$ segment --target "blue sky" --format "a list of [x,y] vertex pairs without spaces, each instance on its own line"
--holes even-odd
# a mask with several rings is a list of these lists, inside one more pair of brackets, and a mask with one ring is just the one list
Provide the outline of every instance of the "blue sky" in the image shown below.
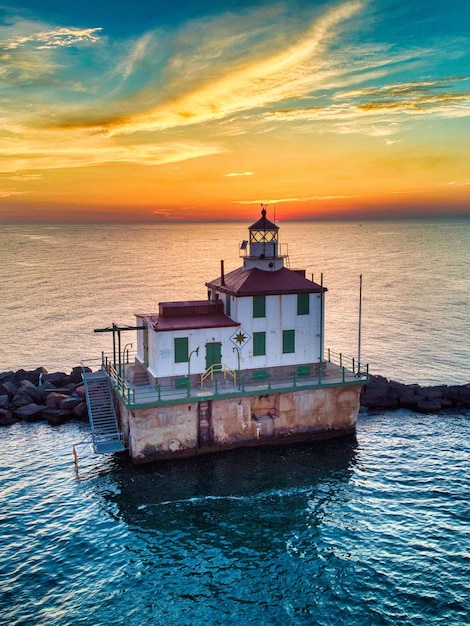
[[243,218],[244,207],[261,202],[275,203],[284,219],[380,214],[468,213],[470,190],[469,151],[470,79],[470,3],[466,0],[437,1],[359,0],[304,2],[205,2],[63,2],[21,1],[17,4],[4,4],[0,11],[1,97],[2,130],[0,137],[0,221],[91,218],[108,219],[208,219],[221,205],[231,207]]

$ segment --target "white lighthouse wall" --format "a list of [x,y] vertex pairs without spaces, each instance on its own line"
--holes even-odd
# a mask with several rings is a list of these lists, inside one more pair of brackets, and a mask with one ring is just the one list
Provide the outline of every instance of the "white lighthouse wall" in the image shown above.
[[206,344],[220,342],[222,360],[223,364],[234,369],[237,367],[237,359],[232,350],[233,344],[230,340],[231,335],[236,331],[236,327],[228,327],[224,328],[211,328],[168,331],[149,331],[149,363],[148,370],[155,378],[181,376],[188,376],[188,362],[175,363],[174,338],[188,338],[188,352],[190,353],[199,348],[198,355],[194,352],[190,357],[189,374],[203,374],[206,370]]
[[[231,307],[231,317],[240,322],[242,330],[249,335],[250,339],[240,348],[240,368],[245,369],[293,365],[316,362],[320,361],[320,353],[321,345],[320,336],[322,325],[320,321],[321,311],[320,294],[310,294],[309,315],[297,315],[297,294],[266,296],[266,317],[260,318],[253,318],[253,298],[249,297],[232,298]],[[253,336],[254,332],[266,332],[266,355],[253,356]],[[282,349],[283,330],[295,330],[295,352],[283,354]]]
[[[262,318],[253,318],[253,297],[236,297],[231,300],[231,318],[240,323],[240,329],[236,327],[224,327],[167,331],[156,331],[149,327],[148,332],[148,371],[154,378],[188,376],[188,362],[175,363],[174,339],[187,337],[189,354],[199,347],[199,353],[191,355],[189,373],[194,374],[203,374],[206,369],[206,343],[221,342],[222,364],[234,370],[255,369],[269,367],[301,365],[320,361],[321,346],[320,335],[322,328],[321,319],[321,294],[310,294],[309,315],[297,315],[297,294],[266,296],[266,316]],[[254,332],[266,332],[266,355],[253,356],[253,336]],[[283,343],[283,330],[295,330],[295,352],[284,354],[282,349]],[[137,357],[142,363],[145,359],[144,332],[137,332]],[[240,345],[233,341],[233,336],[240,331],[248,336],[248,340]]]
[[141,318],[137,317],[136,322],[137,320],[137,326],[142,327],[146,329],[137,331],[136,336],[136,343],[137,347],[136,354],[137,358],[140,362],[144,363],[145,357],[144,343],[145,339],[148,335],[148,329],[147,325]]

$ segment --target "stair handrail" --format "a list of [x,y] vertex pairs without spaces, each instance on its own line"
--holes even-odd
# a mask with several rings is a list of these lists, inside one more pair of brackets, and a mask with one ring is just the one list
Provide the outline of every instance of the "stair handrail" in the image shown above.
[[90,426],[92,439],[94,439],[95,434],[94,429],[94,425],[92,419],[91,420],[92,410],[89,392],[88,388],[87,373],[84,365],[82,363],[82,378],[84,386],[85,397],[89,419]]
[[215,372],[222,372],[224,376],[224,380],[226,380],[227,374],[232,377],[234,381],[234,385],[236,384],[237,372],[223,363],[215,363],[210,366],[201,376],[201,389],[203,389],[204,382],[209,376],[213,381]]
[[[111,393],[110,385],[112,381],[116,384],[119,384],[117,373],[111,364],[108,364],[107,371],[103,371],[103,380],[106,380],[106,385],[110,396],[110,407],[115,427],[115,431],[103,433],[95,427],[95,420],[93,414],[93,409],[91,399],[90,388],[88,384],[88,380],[87,373],[84,368],[82,375],[89,420],[92,441],[96,452],[98,443],[113,441],[118,441],[124,450],[125,446],[123,433],[119,430],[119,426]],[[74,456],[76,455],[76,451],[74,451]],[[115,377],[113,381],[113,376]]]

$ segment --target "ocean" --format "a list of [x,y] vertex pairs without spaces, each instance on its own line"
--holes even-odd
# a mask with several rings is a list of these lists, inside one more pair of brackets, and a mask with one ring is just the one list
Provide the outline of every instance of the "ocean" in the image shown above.
[[[468,535],[470,514],[468,500],[469,412],[457,410],[425,416],[403,411],[360,414],[356,436],[330,442],[234,451],[220,455],[134,467],[124,458],[85,454],[75,470],[71,447],[86,436],[87,426],[76,422],[53,428],[44,423],[20,423],[0,429],[0,582],[0,624],[45,626],[86,625],[309,624],[328,625],[470,624]],[[92,331],[114,323],[134,325],[133,314],[157,312],[159,301],[205,298],[205,282],[219,275],[222,258],[227,272],[239,265],[239,243],[247,237],[247,224],[87,225],[1,225],[0,230],[0,278],[1,290],[0,371],[43,366],[49,371],[65,371],[111,348],[111,336]],[[470,382],[470,331],[469,218],[435,220],[279,223],[281,240],[292,268],[303,268],[326,286],[326,348],[354,357],[358,350],[359,275],[363,276],[361,363],[369,362],[371,372],[411,384],[462,384]]]

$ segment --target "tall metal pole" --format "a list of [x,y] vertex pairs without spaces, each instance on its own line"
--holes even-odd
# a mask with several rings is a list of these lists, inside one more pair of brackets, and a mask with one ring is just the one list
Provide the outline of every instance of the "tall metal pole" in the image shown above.
[[[117,329],[118,341],[118,376],[121,377],[122,375],[121,351],[121,332],[119,328]],[[116,363],[115,366],[116,368]]]
[[324,300],[323,277],[323,271],[321,274],[321,280],[320,285],[321,285],[320,308],[320,353],[319,376],[319,381],[321,384],[322,365],[323,361],[324,343]]
[[116,333],[117,327],[115,323],[113,322],[112,326],[113,338],[113,367],[116,368]]
[[358,372],[356,373],[360,374],[361,370],[361,340],[362,318],[362,273],[360,276],[359,300],[359,309],[358,332]]

